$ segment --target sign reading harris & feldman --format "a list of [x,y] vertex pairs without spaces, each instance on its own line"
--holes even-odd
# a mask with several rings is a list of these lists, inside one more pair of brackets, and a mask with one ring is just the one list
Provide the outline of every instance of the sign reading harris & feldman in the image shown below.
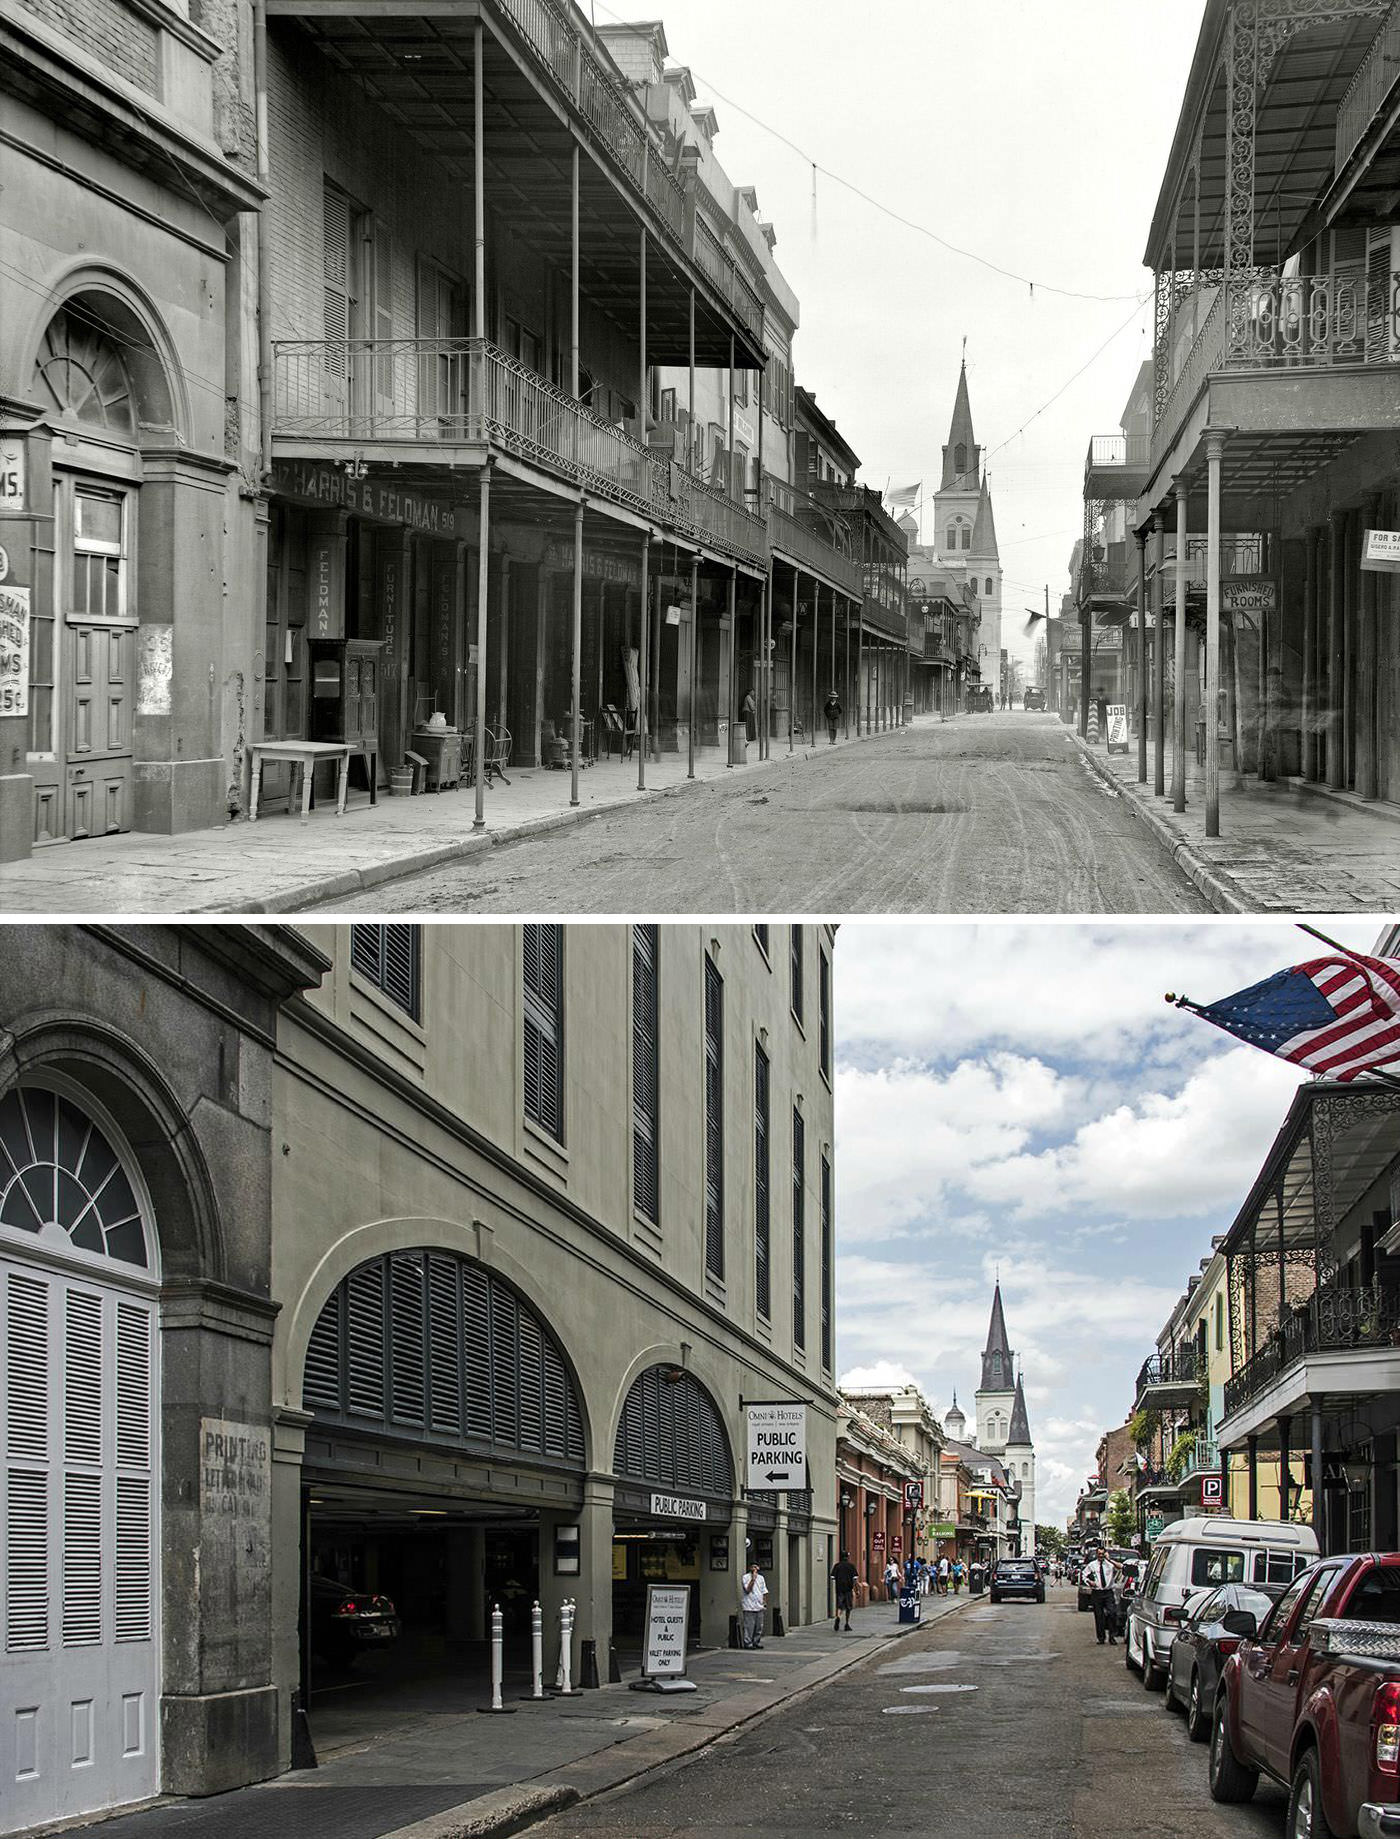
[[278,495],[304,503],[343,509],[351,513],[405,525],[425,535],[445,537],[467,535],[464,509],[445,500],[373,478],[353,478],[336,465],[304,461],[277,461],[273,468],[273,489]]
[[802,1490],[807,1486],[806,1404],[775,1401],[746,1404],[747,1436],[747,1486],[752,1489],[773,1489]]

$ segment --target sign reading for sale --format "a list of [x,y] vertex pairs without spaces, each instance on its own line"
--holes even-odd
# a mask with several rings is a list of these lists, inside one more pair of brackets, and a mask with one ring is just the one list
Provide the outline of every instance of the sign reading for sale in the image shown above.
[[800,1490],[806,1487],[806,1405],[776,1402],[746,1405],[748,1454],[747,1487],[761,1489],[778,1488]]

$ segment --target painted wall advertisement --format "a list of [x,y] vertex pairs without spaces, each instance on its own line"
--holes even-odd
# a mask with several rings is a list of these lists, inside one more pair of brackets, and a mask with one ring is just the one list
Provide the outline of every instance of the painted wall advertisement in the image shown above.
[[28,587],[0,584],[0,716],[27,715],[29,708],[30,592]]
[[643,1672],[646,1677],[683,1677],[686,1669],[689,1585],[648,1585],[646,1607]]
[[228,1587],[245,1607],[270,1588],[270,1498],[271,1464],[270,1441],[266,1431],[242,1422],[203,1417],[200,1422],[199,1488],[201,1516],[202,1562],[208,1575],[228,1580]]

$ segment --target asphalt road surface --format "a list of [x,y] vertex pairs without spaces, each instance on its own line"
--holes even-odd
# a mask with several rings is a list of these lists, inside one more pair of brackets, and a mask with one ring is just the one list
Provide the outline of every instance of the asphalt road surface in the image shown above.
[[924,1632],[884,1646],[864,1665],[686,1760],[532,1828],[538,1839],[754,1839],[836,1834],[897,1839],[1218,1839],[1281,1839],[1285,1796],[1264,1786],[1249,1807],[1217,1807],[1208,1796],[1205,1746],[1189,1743],[1181,1720],[1123,1666],[1122,1649],[1095,1646],[1091,1617],[1076,1613],[1073,1589],[1059,1585],[1045,1606],[976,1602]]
[[697,913],[1208,912],[1209,906],[1124,802],[1089,771],[1057,717],[1018,711],[931,724],[727,781],[712,782],[501,847],[327,904],[339,911],[474,913]]

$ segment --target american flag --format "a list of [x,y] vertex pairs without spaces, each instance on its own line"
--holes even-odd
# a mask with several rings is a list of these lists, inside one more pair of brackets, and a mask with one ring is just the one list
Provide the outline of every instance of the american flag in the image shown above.
[[1210,1005],[1198,1005],[1185,998],[1167,998],[1239,1038],[1274,1055],[1307,1068],[1316,1075],[1342,1081],[1400,1061],[1400,960],[1343,953],[1317,958],[1281,971],[1260,983]]

